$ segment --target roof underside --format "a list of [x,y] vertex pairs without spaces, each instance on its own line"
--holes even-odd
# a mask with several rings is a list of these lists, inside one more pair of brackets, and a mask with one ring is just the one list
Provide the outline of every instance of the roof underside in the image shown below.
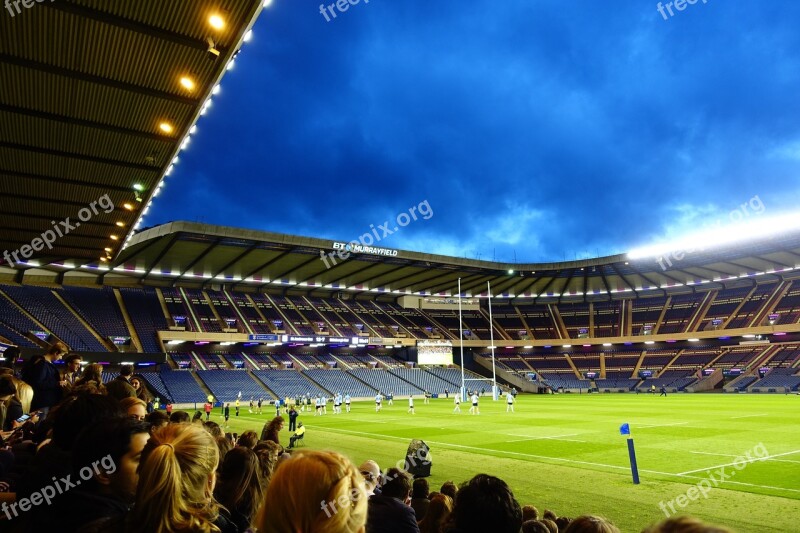
[[[143,0],[61,0],[20,6],[20,13],[3,10],[0,20],[0,77],[3,83],[0,93],[0,250],[17,251],[53,227],[53,221],[71,220],[69,233],[56,239],[53,248],[33,255],[43,263],[67,258],[98,260],[108,247],[116,254],[153,194],[204,104],[261,9],[261,0],[195,0],[187,1]],[[213,30],[207,20],[215,12],[227,22],[223,30]],[[181,76],[191,76],[196,86],[190,91],[179,84]],[[213,39],[220,56],[209,54],[208,37]],[[158,127],[165,120],[175,128],[168,135]],[[112,202],[96,203],[95,214],[90,205],[107,195]],[[135,184],[141,185],[140,201],[136,201]],[[81,213],[86,220],[76,225]],[[128,202],[133,210],[121,207]]]

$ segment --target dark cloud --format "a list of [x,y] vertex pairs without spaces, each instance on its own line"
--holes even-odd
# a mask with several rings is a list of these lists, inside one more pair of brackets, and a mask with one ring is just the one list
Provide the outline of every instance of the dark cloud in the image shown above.
[[358,4],[328,23],[319,13],[319,4],[305,0],[276,0],[262,14],[209,112],[144,223],[148,225],[179,219],[328,238],[349,239],[427,199],[436,214],[428,221],[417,221],[386,239],[385,246],[505,261],[548,261],[617,253],[696,226],[700,219],[722,216],[758,194],[768,215],[793,209],[800,187],[796,178],[800,160],[800,58],[800,4],[787,0],[736,4],[714,0],[690,6],[665,22],[653,2],[607,3],[520,0],[408,2],[373,1]]

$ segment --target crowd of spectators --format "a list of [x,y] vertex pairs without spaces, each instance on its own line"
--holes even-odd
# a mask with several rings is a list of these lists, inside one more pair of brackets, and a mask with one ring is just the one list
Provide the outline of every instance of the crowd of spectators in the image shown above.
[[[528,505],[522,507],[507,484],[497,477],[480,473],[458,486],[449,480],[434,492],[425,478],[414,479],[407,471],[396,468],[382,470],[376,461],[367,460],[358,468],[346,457],[333,451],[287,450],[279,442],[284,420],[280,415],[266,423],[261,433],[226,434],[216,421],[203,421],[202,414],[173,410],[169,415],[154,409],[144,381],[133,375],[132,368],[124,368],[119,377],[103,385],[101,365],[88,365],[79,376],[71,357],[64,377],[53,363],[67,354],[63,345],[56,345],[43,355],[25,363],[19,379],[10,368],[0,369],[0,423],[4,448],[0,452],[0,530],[18,533],[33,531],[75,533],[191,532],[214,533],[529,533],[611,533],[620,531],[610,522],[598,516],[560,517]],[[675,518],[647,528],[646,533],[689,532],[723,533],[727,531],[687,518]]]

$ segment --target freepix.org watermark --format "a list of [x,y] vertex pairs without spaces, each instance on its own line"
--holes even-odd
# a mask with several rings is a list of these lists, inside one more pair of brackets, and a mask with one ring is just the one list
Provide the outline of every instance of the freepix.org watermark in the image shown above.
[[378,224],[377,229],[374,224],[370,224],[370,231],[361,235],[358,239],[345,243],[337,242],[333,243],[333,251],[326,253],[320,249],[320,258],[328,269],[337,264],[336,257],[341,261],[345,261],[354,253],[364,253],[374,255],[393,256],[397,255],[397,250],[372,246],[384,238],[393,234],[403,227],[407,226],[412,222],[418,220],[418,215],[424,220],[429,220],[434,213],[427,199],[417,205],[409,208],[408,212],[402,212],[395,217],[395,226],[390,228],[390,221],[386,220],[383,224]]
[[[743,470],[747,465],[771,457],[763,443],[759,443],[753,449],[748,451],[742,456],[736,457],[734,461],[729,464],[717,467],[709,472],[707,478],[700,480],[696,485],[689,488],[686,492],[667,502],[661,501],[658,506],[668,518],[688,506],[692,502],[699,500],[700,496],[707,499],[710,491],[721,483],[735,476],[737,471]],[[726,470],[730,465],[735,468]]]
[[[328,5],[322,4],[320,6],[320,14],[325,18],[326,22],[330,22],[332,20],[337,18],[337,12],[342,13],[346,12],[352,6],[359,4],[362,0],[337,0],[337,1]],[[363,0],[364,4],[368,4],[370,0]]]
[[[25,9],[29,9],[35,5],[35,4],[44,2],[46,0],[5,0],[5,7],[8,11],[11,17],[21,14],[20,3]],[[56,0],[48,0],[52,2]]]
[[50,505],[55,496],[63,494],[67,491],[80,485],[82,481],[88,481],[96,474],[98,475],[102,473],[113,474],[117,468],[113,459],[110,454],[94,462],[90,466],[86,466],[80,469],[79,474],[80,479],[71,482],[71,474],[58,480],[54,475],[52,484],[32,493],[29,498],[21,498],[17,501],[9,505],[7,502],[3,502],[0,508],[9,521],[19,516],[18,507],[20,512],[26,512],[43,503]]
[[[728,220],[734,224],[742,222],[751,216],[761,215],[766,209],[765,205],[758,195],[756,195],[747,201],[728,213]],[[682,261],[686,256],[696,252],[705,250],[701,247],[694,248],[678,249],[659,256],[654,261],[665,271],[673,266],[673,261]],[[724,224],[722,218],[715,221],[712,228],[718,228]],[[714,243],[706,243],[710,245]]]
[[678,12],[684,11],[688,5],[694,5],[698,3],[707,4],[709,0],[675,0],[664,3],[658,2],[656,9],[662,16],[665,21],[677,14],[673,11],[673,7]]
[[88,207],[81,208],[78,212],[78,221],[71,223],[71,216],[59,222],[51,221],[53,227],[43,232],[40,237],[34,238],[30,243],[10,252],[6,249],[3,253],[3,257],[10,267],[14,267],[16,263],[21,262],[20,255],[23,260],[31,258],[34,253],[42,251],[45,247],[50,250],[57,239],[68,234],[73,230],[79,228],[82,222],[87,222],[95,215],[99,214],[98,207],[102,209],[105,214],[111,213],[115,208],[114,204],[107,193],[97,200],[90,203]]

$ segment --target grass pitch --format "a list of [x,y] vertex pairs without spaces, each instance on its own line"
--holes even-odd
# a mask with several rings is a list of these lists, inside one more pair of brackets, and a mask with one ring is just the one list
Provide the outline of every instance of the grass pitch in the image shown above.
[[[356,464],[373,458],[385,469],[403,460],[410,438],[420,438],[430,446],[433,464],[429,483],[434,491],[447,479],[460,483],[481,472],[496,475],[509,483],[521,505],[532,504],[568,517],[587,513],[604,515],[626,532],[640,531],[645,525],[661,520],[670,509],[729,527],[739,532],[800,531],[800,426],[797,422],[800,400],[797,396],[769,395],[670,394],[667,398],[647,394],[609,394],[601,395],[520,395],[513,414],[506,412],[505,402],[482,397],[480,416],[468,415],[469,403],[462,403],[462,414],[453,414],[452,399],[434,399],[427,405],[415,397],[416,415],[407,414],[407,399],[399,399],[376,414],[373,402],[354,402],[351,414],[333,415],[330,402],[327,416],[314,417],[312,412],[301,413],[301,419],[308,429],[305,439],[307,448],[336,450],[350,457]],[[275,414],[274,408],[266,408],[263,415],[250,415],[245,407],[240,418],[232,417],[229,431],[258,430]],[[641,480],[639,486],[632,483],[626,441],[619,433],[619,426],[627,421],[631,425]],[[282,444],[288,445],[288,430],[281,434]]]

